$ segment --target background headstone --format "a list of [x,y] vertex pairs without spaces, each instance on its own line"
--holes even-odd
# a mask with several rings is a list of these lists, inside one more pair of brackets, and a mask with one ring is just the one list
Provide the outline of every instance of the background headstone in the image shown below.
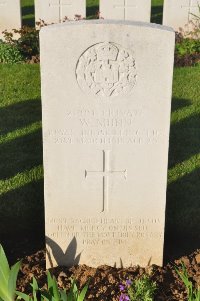
[[150,22],[151,8],[151,0],[100,0],[100,16],[105,19],[127,20],[139,21]]
[[86,13],[86,0],[35,0],[35,19],[37,23],[41,20],[42,20],[49,24],[54,23],[59,23],[63,21],[66,16],[69,20],[74,20],[76,14],[77,15],[78,15],[85,19]]
[[10,31],[13,29],[20,29],[21,27],[21,11],[20,0],[0,0],[0,38],[2,35],[2,31],[6,30]]
[[45,204],[46,220],[47,266],[60,265],[86,264],[92,266],[97,266],[101,264],[129,266],[133,264],[147,265],[149,262],[162,265],[164,232],[170,115],[174,46],[174,32],[166,27],[141,23],[113,21],[82,21],[59,25],[49,26],[41,30],[41,62],[44,153]]
[[198,3],[200,4],[199,0],[165,0],[164,3],[163,21],[163,25],[171,26],[175,31],[180,31],[180,29],[184,29],[186,31],[192,30],[194,21],[196,23],[194,15],[199,15],[199,12]]

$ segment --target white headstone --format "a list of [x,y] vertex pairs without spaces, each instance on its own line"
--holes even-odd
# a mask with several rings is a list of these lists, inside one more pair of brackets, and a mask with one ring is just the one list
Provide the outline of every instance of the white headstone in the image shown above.
[[163,20],[163,24],[169,26],[170,26],[176,31],[180,31],[180,29],[189,30],[191,30],[193,27],[192,23],[196,23],[194,15],[199,15],[199,8],[198,3],[200,6],[200,4],[199,0],[165,0],[164,5]]
[[75,15],[78,15],[85,19],[86,13],[86,0],[35,0],[35,21],[38,22],[41,20],[46,22],[47,24],[63,22],[65,18],[67,18],[71,20],[75,20]]
[[105,19],[126,20],[128,20],[150,22],[151,8],[151,0],[100,0],[100,16]]
[[0,38],[2,35],[2,31],[6,30],[10,31],[13,29],[20,29],[22,24],[21,23],[21,11],[20,0],[0,0]]
[[158,265],[162,265],[164,232],[170,115],[174,45],[174,32],[166,27],[144,23],[113,21],[79,21],[66,24],[49,26],[41,30],[41,62],[44,152],[45,202],[47,254],[47,267],[55,265],[70,265],[79,263],[94,266],[104,264],[129,266],[133,264],[147,265],[149,261]]

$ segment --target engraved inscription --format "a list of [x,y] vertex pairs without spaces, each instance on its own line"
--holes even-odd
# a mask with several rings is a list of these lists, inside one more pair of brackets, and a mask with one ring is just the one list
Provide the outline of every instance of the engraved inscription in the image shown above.
[[122,46],[111,43],[99,43],[91,47],[84,52],[79,59],[76,70],[76,75],[77,81],[79,85],[84,92],[103,97],[110,97],[130,94],[136,83],[136,71],[135,60],[131,51],[123,48]]
[[101,176],[103,180],[103,199],[102,212],[107,211],[108,211],[109,207],[109,177],[112,175],[123,175],[124,179],[128,178],[127,177],[127,171],[126,169],[122,171],[111,170],[110,167],[110,150],[103,150],[103,167],[102,171],[89,171],[85,170],[85,178],[86,178],[91,175],[94,176]]
[[157,145],[164,142],[165,134],[158,128],[145,127],[141,128],[137,125],[142,116],[144,120],[145,110],[141,107],[132,110],[126,109],[109,109],[101,110],[103,109],[96,110],[82,107],[79,109],[72,109],[68,108],[65,114],[65,127],[50,129],[44,133],[44,140],[56,144],[98,145],[101,145],[103,150],[106,147],[103,145],[132,145],[145,146]]
[[73,239],[74,237],[79,240],[80,243],[85,246],[98,245],[126,245],[133,239],[137,241],[149,239],[154,240],[163,240],[164,233],[160,229],[160,220],[156,218],[109,218],[107,217],[103,218],[99,218],[92,218],[50,218],[46,221],[51,226],[52,232],[47,233],[49,238],[56,239],[58,238],[63,239]]

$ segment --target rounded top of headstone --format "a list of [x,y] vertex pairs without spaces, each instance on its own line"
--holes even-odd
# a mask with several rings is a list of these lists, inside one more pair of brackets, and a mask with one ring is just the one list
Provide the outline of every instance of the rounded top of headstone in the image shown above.
[[158,24],[145,22],[135,21],[114,20],[108,20],[97,19],[93,20],[85,20],[73,21],[69,21],[62,23],[58,24],[54,24],[43,27],[40,32],[42,33],[42,32],[56,29],[71,26],[77,26],[96,25],[116,25],[127,26],[142,27],[151,29],[155,29],[175,33],[172,27],[170,27]]

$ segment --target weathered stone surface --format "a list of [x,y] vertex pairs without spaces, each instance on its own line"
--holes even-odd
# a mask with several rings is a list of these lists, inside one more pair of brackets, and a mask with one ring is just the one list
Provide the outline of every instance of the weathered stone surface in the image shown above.
[[144,23],[112,21],[82,21],[59,25],[49,26],[41,30],[41,58],[44,158],[45,200],[47,256],[47,266],[56,265],[70,265],[79,263],[94,266],[104,264],[129,266],[133,264],[147,265],[149,262],[162,265],[164,231],[170,114],[174,43],[174,32],[166,27]]
[[65,18],[67,18],[74,21],[75,15],[78,15],[85,19],[86,13],[86,0],[35,0],[35,19],[37,23],[41,20],[45,21],[47,24],[63,22]]
[[197,0],[165,0],[164,2],[163,23],[164,25],[171,26],[175,31],[179,31],[183,29],[184,31],[188,31],[193,29],[195,24],[197,24],[196,19],[193,15],[199,15],[199,10],[198,5],[199,1]]
[[21,11],[20,0],[0,0],[0,39],[2,36],[2,31],[6,30],[10,31],[13,29],[20,29],[21,27]]
[[126,20],[139,21],[150,22],[151,8],[151,0],[100,0],[100,13],[101,17],[105,19]]

